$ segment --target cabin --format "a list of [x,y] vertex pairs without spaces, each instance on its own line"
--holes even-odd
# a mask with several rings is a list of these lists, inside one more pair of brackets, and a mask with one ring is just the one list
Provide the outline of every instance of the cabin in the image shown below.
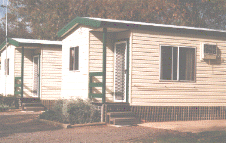
[[66,99],[77,98],[85,99],[90,98],[94,104],[100,105],[104,113],[103,118],[106,120],[107,112],[112,111],[119,111],[123,108],[132,112],[143,122],[154,121],[169,121],[204,120],[225,119],[226,103],[226,38],[226,31],[212,29],[170,25],[108,19],[85,17],[77,17],[58,32],[58,36],[62,41],[62,79],[61,96]]
[[58,41],[40,40],[34,39],[10,38],[8,38],[6,42],[2,43],[0,47],[1,59],[1,65],[0,78],[1,76],[0,85],[0,94],[5,96],[10,95],[18,95],[22,102],[41,101],[44,105],[48,103],[53,100],[61,99],[61,88],[62,66],[62,42]]

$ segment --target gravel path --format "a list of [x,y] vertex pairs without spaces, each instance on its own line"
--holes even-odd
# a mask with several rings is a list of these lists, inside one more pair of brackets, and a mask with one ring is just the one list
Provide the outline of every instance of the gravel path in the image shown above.
[[38,113],[8,113],[6,114],[0,113],[0,142],[11,142],[9,143],[16,142],[52,142],[93,142],[127,142],[130,140],[140,138],[144,138],[148,136],[153,136],[153,137],[157,134],[161,134],[168,131],[164,130],[154,129],[150,128],[137,126],[119,127],[103,125],[104,126],[93,126],[79,127],[68,129],[63,129],[59,127],[55,127],[44,123],[41,123],[34,119],[38,118]]

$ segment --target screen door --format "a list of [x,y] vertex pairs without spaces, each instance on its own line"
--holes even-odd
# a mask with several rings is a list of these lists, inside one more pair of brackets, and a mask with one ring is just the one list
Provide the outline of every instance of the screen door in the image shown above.
[[114,93],[114,101],[117,102],[126,102],[126,77],[127,71],[126,67],[127,59],[126,55],[127,47],[127,42],[125,41],[121,41],[123,42],[116,42],[115,45],[115,58],[114,81],[115,90]]
[[33,59],[33,97],[39,97],[39,56],[34,56]]

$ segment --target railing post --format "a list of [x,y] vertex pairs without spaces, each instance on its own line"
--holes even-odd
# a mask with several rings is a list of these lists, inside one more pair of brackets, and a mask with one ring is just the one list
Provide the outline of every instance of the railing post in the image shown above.
[[[22,53],[21,62],[21,102],[23,99],[23,90],[24,76],[24,47],[22,47],[22,50],[21,55]],[[22,102],[21,103],[22,105]]]
[[129,54],[130,56],[129,50],[130,52],[129,47],[130,47],[129,44],[129,40],[127,40],[127,49],[126,47],[127,51],[126,54],[127,52],[127,58],[126,62],[127,60],[126,67],[127,70],[126,73],[127,71],[126,76],[126,103],[129,103]]
[[103,76],[102,81],[103,85],[102,90],[103,98],[102,99],[102,103],[105,103],[105,99],[106,85],[106,50],[107,36],[107,28],[103,28]]
[[38,76],[38,81],[39,79],[38,84],[38,96],[40,100],[40,95],[41,87],[40,83],[41,73],[41,65],[40,58],[41,60],[40,56],[41,57],[40,55],[42,54],[38,54],[38,63],[39,61],[38,66],[38,71],[39,69],[38,73],[39,71]]
[[[89,99],[91,99],[92,87],[89,87]],[[93,76],[89,75],[89,83],[92,83],[92,77]]]

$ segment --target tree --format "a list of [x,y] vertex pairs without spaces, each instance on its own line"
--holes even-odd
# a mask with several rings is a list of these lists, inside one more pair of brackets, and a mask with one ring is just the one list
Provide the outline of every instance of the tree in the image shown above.
[[180,0],[110,0],[38,0],[11,0],[9,8],[9,36],[16,37],[44,39],[56,40],[56,33],[68,23],[77,16],[86,17],[96,17],[114,19],[136,21],[156,23],[188,26],[201,27],[220,29],[226,29],[226,0],[186,0],[188,1]]

